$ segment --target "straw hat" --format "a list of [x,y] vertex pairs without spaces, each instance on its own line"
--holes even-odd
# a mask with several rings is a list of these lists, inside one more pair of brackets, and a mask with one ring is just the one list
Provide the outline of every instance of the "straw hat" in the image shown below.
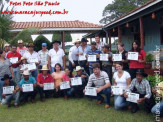
[[43,64],[42,69],[39,70],[49,70],[47,66],[48,65],[44,65]]
[[78,39],[74,41],[74,44],[82,42]]
[[24,70],[23,75],[30,75],[30,72],[28,70]]
[[18,40],[18,44],[21,43],[23,43],[23,40]]
[[21,61],[24,60],[28,60],[24,57],[21,57]]
[[77,66],[75,70],[77,72],[78,71],[83,70],[85,69],[79,66]]

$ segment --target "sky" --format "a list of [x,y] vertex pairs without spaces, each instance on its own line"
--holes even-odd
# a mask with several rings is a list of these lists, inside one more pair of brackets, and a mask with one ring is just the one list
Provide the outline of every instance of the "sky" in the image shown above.
[[[34,16],[30,15],[14,15],[13,20],[17,22],[36,21],[71,21],[78,20],[92,23],[96,24],[100,24],[99,22],[102,17],[102,13],[105,7],[106,6],[114,0],[39,0],[44,3],[43,4],[42,6],[33,6],[35,5],[29,6],[23,5],[23,1],[26,2],[30,2],[30,1],[34,3],[36,1],[40,1],[38,0],[10,0],[12,3],[10,7],[12,7],[14,2],[21,2],[21,6],[14,6],[14,10],[21,11],[30,10],[35,10],[39,11],[48,10],[57,11],[55,10],[62,11],[63,11],[63,9],[70,12],[66,15],[41,15],[43,16],[37,15]],[[58,6],[47,6],[47,3],[45,7],[45,1],[52,2],[58,2],[61,4]],[[76,38],[81,38],[82,34],[79,35],[73,34],[73,39]],[[51,35],[46,36],[47,38],[51,40]],[[36,35],[31,37],[33,38],[34,39],[38,36]]]

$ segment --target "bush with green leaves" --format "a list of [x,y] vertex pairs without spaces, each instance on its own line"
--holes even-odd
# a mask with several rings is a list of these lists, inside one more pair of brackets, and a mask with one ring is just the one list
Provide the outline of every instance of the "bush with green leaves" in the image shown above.
[[152,87],[153,87],[158,84],[158,83],[163,82],[163,77],[159,75],[148,75],[147,79],[149,82],[151,86]]
[[152,62],[154,60],[154,56],[153,55],[149,53],[149,54],[146,55],[146,62]]

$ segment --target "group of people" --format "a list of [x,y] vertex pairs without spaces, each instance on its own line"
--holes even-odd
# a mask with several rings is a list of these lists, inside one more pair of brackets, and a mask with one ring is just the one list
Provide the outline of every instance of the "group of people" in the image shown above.
[[[2,104],[7,104],[9,108],[11,105],[11,100],[15,100],[14,104],[17,108],[20,102],[24,103],[28,102],[29,97],[34,104],[37,93],[41,94],[40,95],[40,99],[43,103],[46,98],[52,97],[56,98],[58,97],[62,97],[66,100],[70,97],[84,97],[86,92],[87,92],[86,88],[92,87],[96,89],[97,96],[86,95],[89,100],[97,99],[97,105],[101,104],[105,101],[105,108],[109,108],[111,96],[114,96],[114,106],[116,110],[124,109],[125,108],[130,109],[133,114],[139,109],[138,105],[144,101],[146,112],[156,113],[158,104],[155,105],[153,94],[162,95],[162,91],[163,87],[156,86],[152,91],[150,84],[145,78],[147,75],[144,71],[144,64],[146,61],[146,54],[144,50],[139,47],[139,43],[135,40],[132,44],[131,50],[129,52],[138,52],[138,59],[136,60],[128,59],[128,52],[124,48],[124,44],[120,43],[118,44],[117,49],[118,50],[116,54],[120,54],[122,59],[120,61],[116,61],[111,51],[109,46],[105,43],[100,41],[100,37],[97,35],[95,38],[96,42],[91,42],[91,46],[87,45],[88,40],[84,38],[75,41],[73,46],[70,48],[68,57],[70,66],[66,67],[65,56],[64,50],[59,47],[61,41],[53,41],[53,48],[47,51],[47,44],[42,42],[42,48],[39,52],[35,52],[33,43],[29,43],[27,47],[23,47],[23,41],[18,39],[18,47],[14,45],[11,45],[11,52],[10,49],[10,45],[6,44],[3,50],[0,50],[0,100]],[[127,100],[131,93],[139,94],[139,98],[136,102],[129,101]],[[116,86],[122,89],[122,94],[114,94],[112,86]],[[71,80],[75,78],[80,78],[82,83],[78,85],[72,85]],[[5,89],[3,89],[8,87],[15,86],[11,94],[4,93]],[[159,103],[160,107],[159,110],[161,115],[163,115],[163,104]],[[62,84],[68,82],[69,87],[63,89]],[[44,87],[49,83],[54,88],[46,89],[48,87]],[[113,72],[111,67],[115,67],[116,70]],[[106,95],[104,100],[104,98],[102,94]],[[156,90],[159,88],[161,90]],[[104,59],[101,57],[104,56]]]

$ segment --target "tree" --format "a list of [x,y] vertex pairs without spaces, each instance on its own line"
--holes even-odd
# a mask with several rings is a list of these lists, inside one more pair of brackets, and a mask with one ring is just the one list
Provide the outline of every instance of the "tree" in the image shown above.
[[126,14],[131,11],[144,4],[150,0],[115,0],[111,3],[113,4],[109,4],[104,8],[102,16],[104,17],[100,20],[100,23],[105,24],[109,23],[109,22],[114,20],[125,14]]
[[[61,41],[62,41],[62,37],[61,33],[57,32],[55,32],[54,34],[53,32],[52,41],[52,42],[56,40]],[[72,38],[70,34],[66,33],[65,36],[65,42],[71,42],[72,40]]]
[[50,49],[51,48],[50,44],[51,45],[49,40],[44,36],[43,35],[39,35],[34,41],[35,48],[33,49],[36,51],[38,51],[42,49],[42,43],[47,43],[47,48]]

